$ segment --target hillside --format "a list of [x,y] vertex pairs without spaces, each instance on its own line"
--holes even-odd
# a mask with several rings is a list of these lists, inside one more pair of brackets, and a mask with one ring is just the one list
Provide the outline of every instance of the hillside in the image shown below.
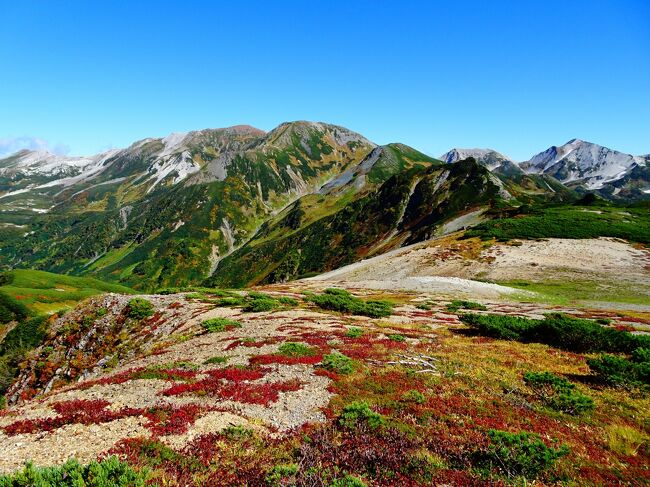
[[[5,268],[27,267],[63,274],[90,276],[141,290],[215,282],[231,285],[280,281],[310,272],[320,272],[451,230],[444,225],[462,215],[478,215],[496,207],[575,199],[575,193],[549,175],[524,174],[509,162],[494,166],[477,153],[480,169],[459,159],[461,151],[447,169],[441,162],[400,143],[379,146],[343,127],[315,122],[284,123],[267,133],[248,126],[210,129],[141,140],[128,147],[84,158],[68,158],[41,152],[20,152],[0,162],[0,265]],[[295,253],[317,246],[320,230],[333,241],[326,255],[300,262]],[[473,225],[482,219],[468,216],[463,226]],[[248,261],[262,254],[267,264]],[[358,232],[361,221],[374,223]]]
[[[192,293],[142,296],[139,302],[118,294],[96,298],[51,323],[41,346],[30,355],[7,397],[14,405],[0,415],[0,472],[15,472],[29,457],[39,466],[60,465],[71,456],[85,463],[104,455],[119,455],[127,468],[156,485],[339,485],[370,486],[449,484],[458,485],[535,482],[550,484],[570,479],[577,484],[642,484],[648,476],[647,396],[636,382],[620,389],[610,385],[597,364],[601,352],[612,352],[612,345],[580,334],[615,336],[627,352],[644,340],[621,330],[650,327],[650,315],[597,311],[481,299],[481,303],[453,300],[436,293],[355,290],[356,298],[341,290],[322,293],[325,284],[310,281],[261,288],[256,292],[201,291]],[[512,326],[557,326],[574,331],[570,341],[552,333],[530,340],[494,336],[500,327],[483,328],[480,321],[496,314]],[[500,463],[492,453],[496,447],[505,458]]]
[[9,296],[14,299],[19,301],[35,314],[52,313],[68,308],[74,307],[77,303],[92,296],[108,292],[123,293],[133,293],[132,289],[119,285],[105,282],[89,277],[79,277],[56,274],[42,271],[23,269],[17,269],[2,274],[0,278],[0,292]]
[[13,184],[26,187],[6,194],[1,198],[3,227],[1,260],[5,266],[28,266],[60,273],[90,274],[130,286],[149,288],[200,281],[207,277],[220,258],[245,241],[264,220],[302,195],[316,191],[323,183],[361,160],[375,146],[361,136],[341,127],[316,123],[297,122],[282,125],[267,134],[247,126],[194,132],[185,135],[140,141],[95,165],[96,170],[39,184],[31,179],[32,173],[7,176]]

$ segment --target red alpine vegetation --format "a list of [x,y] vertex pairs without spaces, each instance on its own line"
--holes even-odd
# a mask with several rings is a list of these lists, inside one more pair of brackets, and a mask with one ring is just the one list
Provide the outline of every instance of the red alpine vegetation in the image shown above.
[[59,415],[55,417],[44,418],[31,420],[31,419],[17,421],[3,428],[4,432],[11,436],[24,433],[32,433],[40,431],[51,431],[69,424],[96,424],[108,422],[118,419],[133,416],[138,416],[142,414],[142,410],[131,408],[124,408],[117,411],[113,411],[105,409],[111,404],[107,401],[101,400],[72,400],[54,403],[52,407]]

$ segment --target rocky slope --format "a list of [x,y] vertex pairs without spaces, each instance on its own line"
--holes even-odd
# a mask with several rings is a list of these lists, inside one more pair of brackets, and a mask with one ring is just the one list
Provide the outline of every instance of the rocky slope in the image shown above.
[[[635,156],[623,153],[592,143],[577,139],[573,139],[564,145],[551,147],[544,151],[535,155],[529,160],[517,163],[498,152],[491,149],[453,149],[439,157],[442,161],[452,163],[471,156],[496,174],[526,182],[527,185],[538,186],[557,181],[580,192],[596,192],[607,199],[616,200],[645,200],[650,192],[650,170],[648,166],[648,155]],[[544,182],[533,178],[537,176],[546,176]]]
[[454,163],[471,157],[491,171],[496,173],[509,175],[516,174],[523,174],[523,172],[513,160],[494,150],[490,149],[466,149],[454,148],[438,158],[447,163]]
[[[489,451],[491,429],[540,434],[569,448],[557,469],[548,464],[539,472],[525,472],[529,479],[548,482],[561,476],[577,482],[609,483],[614,477],[627,484],[648,476],[644,443],[616,447],[608,440],[624,422],[626,434],[643,435],[643,399],[626,391],[599,387],[577,379],[586,375],[586,356],[549,346],[475,336],[458,318],[468,310],[458,310],[450,297],[428,292],[367,291],[360,282],[350,283],[361,300],[388,299],[394,306],[390,315],[376,318],[319,309],[304,292],[320,292],[329,282],[305,281],[261,289],[266,295],[205,290],[199,293],[139,296],[153,306],[147,315],[134,314],[130,296],[110,295],[93,298],[65,316],[51,319],[43,343],[28,356],[9,395],[12,406],[0,413],[0,474],[14,472],[29,458],[40,466],[58,465],[73,457],[83,462],[114,453],[137,468],[149,468],[152,485],[371,485],[490,485],[510,479],[509,470],[498,467],[478,470],[482,453]],[[596,405],[587,422],[583,417],[550,410],[521,377],[523,371],[547,371],[570,378]],[[649,326],[650,319],[633,318],[621,312],[591,311],[485,299],[460,306],[482,306],[483,312],[539,319],[550,311],[562,311],[576,317],[611,320],[610,327]],[[257,312],[237,303],[238,298],[272,302],[274,309]],[[210,319],[224,326],[207,328]]]
[[[588,190],[599,190],[605,194],[609,194],[630,197],[650,187],[650,180],[647,179],[646,162],[642,157],[626,154],[592,143],[577,139],[573,139],[564,145],[552,147],[534,156],[528,161],[521,164],[521,168],[528,173],[545,174],[552,176],[567,185],[576,187],[580,186]],[[641,172],[636,179],[644,179],[634,184],[621,184],[630,182],[630,175]],[[615,186],[619,182],[619,190],[615,191],[611,186]],[[620,195],[621,186],[625,186],[625,191]]]

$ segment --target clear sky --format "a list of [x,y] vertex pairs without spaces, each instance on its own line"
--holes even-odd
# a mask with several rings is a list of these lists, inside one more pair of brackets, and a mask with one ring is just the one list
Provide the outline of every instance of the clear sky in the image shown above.
[[76,155],[125,146],[138,139],[203,128],[247,124],[268,130],[285,121],[304,119],[336,123],[360,132],[377,143],[402,142],[436,156],[452,147],[491,147],[519,160],[575,137],[634,154],[650,153],[650,0],[576,1],[415,1],[403,0],[203,1],[60,1],[0,0],[0,152],[39,145]]

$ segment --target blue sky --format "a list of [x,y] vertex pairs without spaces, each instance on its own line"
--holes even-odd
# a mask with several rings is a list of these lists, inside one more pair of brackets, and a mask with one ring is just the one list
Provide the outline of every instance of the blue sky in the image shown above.
[[88,154],[110,147],[121,147],[141,138],[201,128],[248,124],[267,130],[284,121],[301,119],[331,122],[356,130],[378,143],[402,142],[436,156],[452,147],[492,147],[518,160],[576,137],[635,154],[650,152],[650,4],[647,0],[583,1],[470,1],[464,2],[319,0],[260,2],[136,1],[132,2],[0,0],[0,151],[39,146],[73,154]]

